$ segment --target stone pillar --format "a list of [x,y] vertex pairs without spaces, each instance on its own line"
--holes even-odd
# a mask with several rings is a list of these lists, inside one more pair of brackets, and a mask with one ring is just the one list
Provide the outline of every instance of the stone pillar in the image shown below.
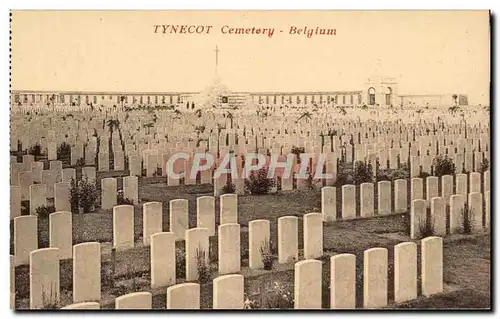
[[56,212],[49,215],[49,228],[50,248],[59,248],[59,259],[68,259],[72,258],[73,243],[72,224],[72,212]]
[[322,262],[318,260],[304,260],[294,264],[294,309],[321,309],[322,303]]
[[169,202],[169,214],[170,232],[173,232],[176,236],[176,240],[183,239],[185,238],[185,231],[189,228],[188,209],[188,200],[184,199],[176,199]]
[[322,207],[321,205],[322,211],[323,221],[328,222],[336,220],[337,204],[336,199],[336,188],[334,187],[326,186],[321,189],[321,199]]
[[249,267],[252,269],[260,269],[264,267],[261,254],[261,249],[268,253],[267,249],[271,250],[270,241],[270,220],[254,220],[249,222]]
[[456,177],[456,190],[455,194],[460,194],[466,196],[468,195],[467,179],[467,175],[465,174],[457,174]]
[[417,298],[417,245],[412,242],[405,242],[394,246],[394,299],[396,303],[399,303],[415,299]]
[[96,310],[100,309],[100,305],[99,302],[83,302],[79,303],[75,303],[64,307],[60,309],[62,310]]
[[193,309],[200,309],[200,285],[197,283],[183,283],[181,284],[174,285],[167,288],[167,298],[166,309],[176,309],[180,310]]
[[422,295],[427,297],[439,293],[443,292],[443,245],[441,237],[427,237],[421,241],[421,245],[422,281]]
[[21,188],[18,186],[10,186],[10,218],[11,220],[17,217],[21,216]]
[[119,250],[124,250],[134,248],[134,206],[130,205],[120,205],[113,208],[113,247]]
[[101,208],[105,210],[110,209],[117,205],[117,182],[116,178],[105,178],[101,180]]
[[138,178],[137,176],[127,176],[123,178],[123,197],[126,199],[132,200],[134,204],[138,204],[139,203],[139,199],[138,194],[139,193]]
[[388,260],[388,252],[386,248],[373,248],[364,251],[364,264],[363,262],[364,270],[364,296],[363,300],[364,308],[381,308],[387,306],[387,288]]
[[403,213],[407,212],[408,208],[407,189],[407,181],[402,179],[401,179],[394,181],[395,187],[395,195],[394,199],[395,207],[395,212],[398,213]]
[[238,198],[236,194],[225,194],[220,196],[220,224],[233,223],[238,223]]
[[244,303],[244,279],[243,275],[235,274],[230,275],[220,276],[213,280],[213,309],[243,309]]
[[298,218],[294,216],[286,216],[278,218],[278,260],[280,264],[298,261]]
[[151,292],[134,292],[115,298],[115,309],[126,310],[148,310],[152,309],[152,296]]
[[59,253],[57,248],[44,248],[31,251],[29,255],[29,281],[30,309],[41,309],[50,305],[59,305],[60,299],[60,276]]
[[[199,280],[198,263],[198,259],[202,259],[206,266],[210,265],[209,264],[209,241],[208,230],[205,228],[194,228],[186,230],[185,234],[186,270],[186,280],[189,281]],[[219,250],[221,249],[220,247],[221,243],[219,241]]]
[[411,206],[411,228],[410,235],[411,239],[415,239],[419,238],[420,234],[420,225],[423,225],[426,221],[427,212],[426,209],[426,204],[425,200],[421,199],[417,199],[412,201]]
[[304,259],[312,259],[321,257],[323,254],[323,227],[322,214],[316,213],[310,213],[303,215],[303,229],[304,247]]
[[352,254],[340,254],[330,257],[330,309],[355,309],[356,305],[356,256]]
[[391,213],[391,207],[392,209],[391,200],[391,190],[392,186],[390,181],[381,181],[379,182],[378,183],[378,215],[386,215]]
[[372,217],[374,214],[374,187],[373,183],[362,183],[360,186],[360,213],[361,217]]
[[432,176],[430,176],[426,178],[426,203],[428,207],[432,198],[440,196],[439,195],[439,182],[438,177]]
[[435,197],[431,199],[431,219],[433,223],[434,227],[434,234],[442,236],[446,236],[446,202],[444,198],[440,197]]
[[472,230],[475,232],[481,232],[483,229],[483,197],[481,193],[476,192],[472,193],[469,193],[468,198],[468,202],[469,212],[473,215],[470,219],[472,222]]
[[449,175],[443,175],[441,178],[442,187],[441,188],[441,197],[443,197],[445,201],[446,205],[449,205],[449,200],[454,191],[453,176]]
[[175,285],[176,281],[176,260],[175,239],[175,235],[170,232],[162,232],[151,235],[151,288],[155,289],[164,286]]
[[450,233],[459,233],[462,228],[463,221],[463,217],[462,213],[464,208],[465,202],[465,196],[460,194],[450,196]]
[[76,303],[87,301],[100,301],[101,297],[101,252],[100,243],[96,242],[89,242],[78,244],[73,246],[73,302]]
[[162,232],[163,226],[163,219],[162,202],[149,202],[144,204],[143,205],[143,244],[146,246],[150,245],[151,235]]
[[38,220],[37,216],[29,215],[31,216],[21,216],[14,218],[14,250],[15,262],[16,266],[22,265],[29,264],[30,252],[38,249]]
[[356,190],[356,186],[354,185],[343,185],[342,188],[342,219],[352,219],[356,217],[356,195],[355,197]]
[[35,216],[37,208],[48,205],[47,204],[46,191],[46,185],[42,184],[32,184],[29,188],[30,214]]
[[70,193],[70,183],[62,182],[60,183],[55,183],[54,186],[55,200],[54,198],[56,212],[58,211],[62,211],[71,212]]
[[66,168],[62,170],[62,182],[69,183],[71,183],[72,178],[75,182],[77,181],[76,174],[76,170],[73,168]]
[[90,183],[95,183],[96,179],[96,171],[95,167],[87,166],[89,167],[83,167],[82,170],[82,180],[88,179],[86,180]]
[[423,182],[422,178],[412,178],[411,181],[411,201],[418,199],[424,199],[423,192]]
[[220,275],[228,274],[238,272],[240,271],[241,264],[240,255],[241,257],[240,244],[240,225],[233,223],[220,225],[218,228],[218,267]]
[[469,182],[470,186],[469,193],[480,193],[481,191],[481,174],[477,172],[472,172],[474,173],[470,173],[469,178]]
[[215,198],[212,196],[202,196],[197,198],[197,228],[207,228],[209,236],[215,236]]

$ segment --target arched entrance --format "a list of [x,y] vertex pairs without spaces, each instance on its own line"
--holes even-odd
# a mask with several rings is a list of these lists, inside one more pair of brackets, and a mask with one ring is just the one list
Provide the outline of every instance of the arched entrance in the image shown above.
[[391,87],[387,87],[386,93],[385,96],[385,104],[387,105],[391,105],[392,103],[392,89]]
[[368,90],[368,104],[371,105],[375,105],[375,94],[376,92],[374,88],[372,87],[371,86]]

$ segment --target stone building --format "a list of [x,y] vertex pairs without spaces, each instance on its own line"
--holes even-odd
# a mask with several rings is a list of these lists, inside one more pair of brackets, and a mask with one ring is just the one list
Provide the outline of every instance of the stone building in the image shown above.
[[[343,91],[301,92],[229,92],[217,99],[220,106],[243,107],[249,100],[257,105],[287,105],[310,106],[314,105],[321,106],[359,106],[363,105],[372,106],[414,106],[423,107],[430,106],[434,107],[455,105],[451,94],[447,95],[400,95],[398,89],[398,83],[395,78],[385,77],[370,77],[365,83],[361,90]],[[49,91],[33,91],[20,90],[11,92],[11,106],[45,105],[91,106],[118,107],[124,105],[128,106],[173,105],[180,105],[199,101],[201,95],[206,95],[205,91],[195,92],[77,92]],[[459,105],[468,105],[467,95],[457,94],[457,101]]]

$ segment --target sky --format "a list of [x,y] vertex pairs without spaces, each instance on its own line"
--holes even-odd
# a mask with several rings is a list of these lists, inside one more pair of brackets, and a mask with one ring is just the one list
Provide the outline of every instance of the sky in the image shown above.
[[[140,92],[190,92],[203,90],[213,79],[215,67],[215,45],[220,49],[218,72],[224,82],[231,90],[241,92],[362,90],[367,78],[375,75],[395,77],[399,84],[397,94],[468,94],[470,104],[487,104],[489,100],[490,54],[489,11],[223,11],[14,11],[11,24],[12,36],[11,46],[12,90],[107,91]],[[156,34],[154,25],[191,25],[212,26],[209,34],[163,34],[161,26]],[[232,28],[275,28],[273,37],[261,34],[222,34],[220,29],[225,26]],[[335,36],[288,34],[291,27],[302,28],[328,28],[337,30]]]

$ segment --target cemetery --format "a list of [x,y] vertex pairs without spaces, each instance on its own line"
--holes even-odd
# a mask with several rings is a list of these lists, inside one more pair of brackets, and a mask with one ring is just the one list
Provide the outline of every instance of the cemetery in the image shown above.
[[[377,309],[489,308],[490,301],[490,108],[462,105],[449,108],[411,108],[369,105],[317,107],[277,107],[270,104],[250,104],[243,108],[188,108],[183,102],[164,107],[152,103],[134,107],[34,104],[11,109],[10,190],[10,302],[13,309]],[[269,173],[272,158],[283,164],[291,153],[291,174],[285,174],[283,166]],[[199,154],[209,155],[214,165],[195,165],[200,159]],[[246,154],[259,154],[266,159],[260,167]],[[245,179],[240,173],[252,164],[255,169]],[[171,160],[180,153],[188,155]]]

